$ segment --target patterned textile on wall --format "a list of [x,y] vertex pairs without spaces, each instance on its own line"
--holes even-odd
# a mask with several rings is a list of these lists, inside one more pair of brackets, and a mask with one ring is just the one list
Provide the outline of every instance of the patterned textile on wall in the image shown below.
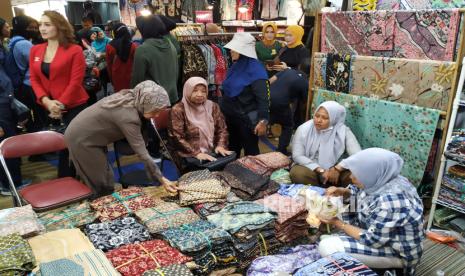
[[376,7],[377,10],[409,10],[430,9],[442,9],[465,8],[465,0],[378,0],[378,3]]
[[322,90],[318,90],[313,102],[313,109],[324,101],[333,100],[338,102],[346,107],[347,111],[346,124],[353,132],[357,138],[362,148],[379,147],[387,149],[397,153],[404,159],[404,165],[402,171],[402,175],[409,179],[415,185],[419,185],[422,179],[428,159],[431,146],[439,117],[440,111],[426,108],[392,102],[384,101],[346,94],[338,93]]
[[313,73],[314,79],[314,86],[318,88],[322,88],[326,89],[326,66],[327,54],[325,53],[318,52],[314,53],[313,61],[314,67],[314,75]]
[[[165,15],[171,17],[177,17],[181,16],[181,9],[182,1],[180,0],[171,0],[165,1],[167,0],[151,0],[153,6],[156,7],[155,14]],[[163,4],[166,3],[168,4]]]
[[351,58],[351,54],[338,54],[328,53],[326,61],[326,81],[327,89],[333,91],[343,93],[348,93],[350,89],[349,82],[350,78]]
[[359,56],[352,56],[351,79],[351,89],[350,94],[365,96],[385,100],[447,111],[449,96],[451,90],[455,68],[455,62],[448,62],[391,58]]
[[419,11],[376,11],[323,13],[322,20],[321,46],[322,52],[329,52],[345,54],[351,53],[356,55],[381,56],[417,59],[425,59],[453,61],[460,16],[458,10],[421,10]]
[[356,11],[363,11],[376,10],[378,0],[353,0],[352,5],[353,10]]

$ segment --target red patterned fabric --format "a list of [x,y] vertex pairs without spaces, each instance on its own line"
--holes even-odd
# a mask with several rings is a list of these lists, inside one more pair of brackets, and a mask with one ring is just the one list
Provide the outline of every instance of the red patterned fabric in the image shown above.
[[117,270],[124,276],[131,276],[142,275],[145,271],[160,268],[160,267],[175,264],[182,264],[191,261],[192,258],[184,255],[174,248],[170,246],[164,240],[153,240],[135,244],[125,245],[106,253],[106,256]]
[[215,77],[215,83],[218,84],[222,84],[222,83],[226,78],[227,70],[227,66],[226,61],[224,57],[220,48],[213,44],[211,46],[214,52],[215,58],[216,58]]
[[162,203],[161,199],[155,199],[146,195],[141,188],[131,188],[122,190],[111,195],[102,197],[95,200],[90,204],[93,209],[96,210],[100,221],[104,222],[116,219],[122,217],[126,216],[135,212],[146,208],[150,208]]

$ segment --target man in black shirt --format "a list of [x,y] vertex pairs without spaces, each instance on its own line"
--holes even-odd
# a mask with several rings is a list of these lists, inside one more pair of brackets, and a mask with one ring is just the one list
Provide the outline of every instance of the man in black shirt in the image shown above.
[[271,104],[270,109],[270,124],[281,124],[281,135],[279,139],[278,151],[288,155],[287,148],[290,143],[294,126],[294,114],[299,102],[306,102],[308,91],[308,79],[307,75],[300,71],[292,69],[287,69],[280,72],[271,78],[270,79],[270,100]]

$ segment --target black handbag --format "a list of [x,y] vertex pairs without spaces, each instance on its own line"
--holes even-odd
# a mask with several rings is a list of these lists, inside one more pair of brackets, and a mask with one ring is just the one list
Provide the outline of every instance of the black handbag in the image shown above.
[[30,115],[30,110],[28,107],[18,100],[11,95],[10,96],[11,106],[11,110],[12,110],[18,122],[23,122],[28,119],[29,119]]
[[97,93],[101,88],[101,84],[99,78],[90,74],[85,76],[83,81],[83,85],[85,89],[88,93]]

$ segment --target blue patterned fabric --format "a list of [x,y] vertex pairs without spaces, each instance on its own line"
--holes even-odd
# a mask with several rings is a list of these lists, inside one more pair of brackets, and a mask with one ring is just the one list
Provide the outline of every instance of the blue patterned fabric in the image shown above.
[[279,188],[278,192],[280,195],[293,197],[297,196],[302,189],[307,189],[312,190],[317,192],[321,195],[325,194],[326,189],[316,186],[312,186],[301,184],[280,184],[280,190]]
[[277,213],[260,204],[251,202],[242,201],[242,202],[231,203],[218,213],[208,216],[207,219],[217,226],[233,234],[245,227],[249,230],[254,230],[263,228],[263,226],[272,222],[277,218]]
[[347,111],[346,124],[352,131],[356,137],[362,148],[378,147],[390,150],[400,155],[404,161],[404,165],[401,174],[408,179],[414,185],[419,185],[423,177],[439,117],[441,111],[416,106],[374,99],[346,94],[336,93],[324,90],[318,90],[313,101],[313,108],[320,105],[322,102],[333,100],[345,106]]

